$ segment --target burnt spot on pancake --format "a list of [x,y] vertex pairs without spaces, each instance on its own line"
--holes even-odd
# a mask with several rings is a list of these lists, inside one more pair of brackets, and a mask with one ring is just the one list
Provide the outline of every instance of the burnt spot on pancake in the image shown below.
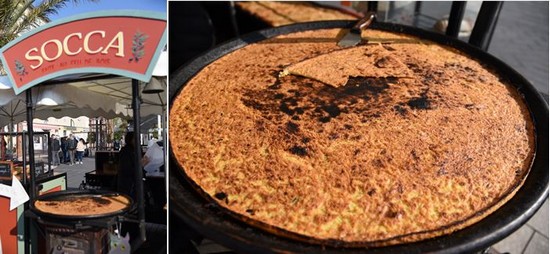
[[255,213],[256,212],[252,209],[247,209],[246,212],[247,213],[251,215],[254,215]]
[[255,122],[255,126],[256,130],[261,132],[265,131],[266,125],[265,127],[266,123],[264,120],[256,120]]
[[284,102],[280,104],[279,109],[282,112],[288,115],[294,115],[294,110],[290,109],[288,105]]
[[368,95],[375,96],[380,94],[384,92],[389,88],[388,84],[393,83],[397,83],[398,78],[392,77],[381,78],[365,77],[354,77],[350,76],[345,86],[336,89],[348,95],[361,96]]
[[380,159],[376,159],[372,161],[372,165],[375,167],[379,168],[383,168],[385,167],[385,163]]
[[322,123],[326,123],[330,122],[330,119],[332,118],[328,117],[321,117],[317,119],[320,120],[318,121]]
[[223,200],[221,201],[225,200],[227,204],[228,199],[227,201],[227,199],[228,197],[226,193],[224,192],[219,192],[215,194],[214,197],[219,200]]
[[475,74],[478,72],[472,68],[468,66],[464,66],[463,64],[454,62],[446,62],[444,65],[446,69],[454,69],[464,73],[466,73],[470,75]]
[[411,98],[407,103],[408,106],[412,109],[416,109],[425,110],[432,109],[432,104],[431,100],[427,95],[429,91],[429,88],[427,88],[419,96]]
[[387,68],[395,66],[395,60],[388,56],[384,56],[376,60],[375,64],[374,65],[379,68]]
[[333,133],[330,133],[328,138],[330,139],[328,140],[334,140],[339,138],[341,136],[337,133],[335,132],[331,132]]
[[406,65],[409,69],[415,73],[422,73],[423,71],[423,69],[415,63],[406,63]]
[[322,110],[329,114],[330,117],[333,118],[334,118],[340,115],[341,113],[340,109],[339,109],[338,105],[333,104],[329,104],[327,105],[323,105],[321,106]]
[[371,189],[366,193],[370,196],[374,196],[372,195],[376,194],[376,190],[375,189]]
[[415,97],[409,100],[407,103],[408,106],[413,109],[432,109],[431,105],[431,101],[428,99],[426,95],[423,95],[419,97]]
[[281,88],[281,84],[279,83],[274,83],[274,84],[269,86],[268,89],[273,90],[277,90]]
[[286,126],[286,130],[290,133],[291,133],[295,134],[299,132],[299,125],[291,121],[287,122]]
[[289,152],[295,155],[297,155],[301,157],[307,156],[308,154],[308,149],[305,147],[297,145],[293,146],[289,149]]
[[92,201],[99,206],[103,206],[111,204],[111,201],[100,197],[91,197]]
[[[264,89],[258,90],[245,90],[241,99],[244,106],[260,111],[262,116],[270,121],[280,116],[288,115],[293,120],[316,120],[321,124],[329,123],[331,119],[339,117],[343,114],[353,113],[363,115],[367,117],[376,117],[380,115],[379,111],[386,110],[392,101],[391,97],[388,93],[391,84],[399,83],[399,78],[393,77],[378,78],[374,77],[356,77],[350,76],[345,86],[336,88],[305,77],[287,76],[278,77],[274,84],[268,86]],[[286,122],[275,122],[280,125],[286,126]]]
[[412,150],[410,153],[414,161],[416,161],[420,160],[420,158],[416,152],[415,150]]
[[385,216],[388,218],[394,219],[398,219],[401,218],[403,213],[400,211],[398,211],[391,209],[390,210],[386,212]]
[[407,112],[406,108],[405,108],[401,105],[395,105],[394,108],[395,111],[402,116],[405,116]]
[[[410,110],[421,109],[429,109],[433,107],[428,95],[428,88],[407,91],[410,96],[399,96],[410,83],[404,79],[395,77],[361,77],[349,76],[346,85],[339,87],[334,87],[313,79],[300,76],[289,75],[278,77],[272,85],[266,85],[262,88],[252,89],[243,88],[241,100],[243,107],[259,112],[265,124],[259,124],[256,119],[255,131],[265,131],[267,125],[273,125],[278,127],[280,138],[286,140],[292,146],[285,149],[290,153],[300,156],[309,156],[314,152],[308,144],[309,139],[303,140],[302,129],[306,126],[316,133],[323,133],[323,125],[332,124],[332,120],[346,117],[350,114],[355,115],[351,117],[363,123],[367,123],[386,114],[397,114],[405,117]],[[329,139],[360,139],[360,137],[350,136],[346,133],[353,129],[353,124],[348,124],[338,127],[337,135],[329,135]],[[275,85],[278,89],[273,89]],[[308,125],[303,125],[306,121]]]

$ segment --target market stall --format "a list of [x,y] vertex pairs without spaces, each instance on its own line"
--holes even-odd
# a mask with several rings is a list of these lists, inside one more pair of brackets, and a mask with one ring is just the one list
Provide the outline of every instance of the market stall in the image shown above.
[[[94,79],[99,80],[117,77],[125,77],[131,79],[131,105],[133,121],[133,130],[138,133],[140,129],[140,82],[146,83],[150,82],[154,67],[165,44],[166,25],[165,14],[161,13],[140,11],[110,11],[108,12],[88,13],[46,24],[21,36],[0,49],[3,66],[7,71],[16,96],[25,92],[25,100],[27,131],[23,136],[34,137],[33,120],[35,116],[37,99],[33,96],[33,92],[62,89],[60,84]],[[90,211],[74,216],[60,225],[59,218],[63,217],[61,210],[53,212],[36,205],[45,199],[46,186],[36,176],[35,147],[30,145],[26,148],[28,160],[23,162],[29,166],[29,178],[23,169],[22,184],[14,177],[11,186],[3,184],[0,195],[8,196],[11,203],[9,209],[0,203],[0,213],[7,209],[14,220],[0,231],[1,243],[0,247],[3,253],[50,253],[54,250],[59,251],[82,251],[86,253],[110,253],[117,248],[110,245],[124,246],[120,239],[137,243],[132,247],[137,247],[146,240],[142,176],[140,162],[142,155],[138,145],[134,147],[133,165],[135,165],[136,177],[130,180],[135,183],[135,197],[128,197],[125,206],[106,213]],[[73,206],[88,199],[98,203],[102,198],[106,198],[98,204],[102,205],[114,196],[126,196],[119,193],[100,193],[89,191],[74,198],[65,198],[74,194],[63,191],[65,187],[51,188],[53,199],[47,199],[49,204],[59,201]],[[122,222],[136,224],[139,231],[138,238],[128,240],[115,230]],[[79,244],[69,244],[78,235],[92,234],[96,244],[84,241],[75,241]],[[93,97],[80,100],[71,100],[75,105],[94,103]],[[130,248],[116,250],[129,254]],[[139,135],[135,135],[135,143],[139,144]],[[21,221],[26,222],[23,229],[19,228]],[[13,200],[20,201],[13,207]],[[41,185],[43,190],[36,190]],[[86,99],[91,103],[84,103]]]

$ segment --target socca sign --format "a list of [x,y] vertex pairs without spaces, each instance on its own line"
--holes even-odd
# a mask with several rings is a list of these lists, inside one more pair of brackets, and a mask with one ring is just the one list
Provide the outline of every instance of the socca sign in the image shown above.
[[149,81],[154,67],[162,50],[166,43],[166,22],[164,13],[136,11],[114,11],[82,15],[46,24],[23,35],[0,49],[2,63],[7,71],[14,89],[17,94],[43,81],[70,74],[83,73],[104,73],[124,76],[144,81]]

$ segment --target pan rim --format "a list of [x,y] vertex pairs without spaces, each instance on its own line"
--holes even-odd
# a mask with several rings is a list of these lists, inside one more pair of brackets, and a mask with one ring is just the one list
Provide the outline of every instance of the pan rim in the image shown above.
[[[122,214],[130,210],[133,206],[134,202],[132,198],[125,194],[112,191],[100,190],[64,190],[45,194],[40,196],[33,200],[33,201],[30,205],[31,210],[38,215],[47,220],[50,219],[81,220],[96,219],[105,218],[117,216]],[[118,196],[122,196],[129,201],[128,205],[124,208],[112,212],[99,214],[85,215],[65,215],[49,213],[36,208],[35,203],[38,201],[45,201],[53,199],[57,197],[66,196],[70,197],[81,196],[105,196],[110,196],[114,195]]]

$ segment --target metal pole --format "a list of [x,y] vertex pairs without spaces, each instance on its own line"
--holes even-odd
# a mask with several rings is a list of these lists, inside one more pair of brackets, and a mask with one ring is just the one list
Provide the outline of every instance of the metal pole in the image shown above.
[[[33,138],[34,134],[33,127],[33,110],[32,93],[32,89],[26,89],[26,107],[27,119],[28,147],[28,151],[29,159],[28,161],[30,177],[30,185],[27,185],[28,192],[30,200],[27,204],[32,203],[34,200],[36,195],[35,193],[36,189],[35,185],[35,179],[36,175],[34,161],[34,151]],[[25,253],[29,253],[30,249],[30,238],[29,240],[30,232],[30,219],[26,219],[25,224]],[[25,137],[24,132],[22,137],[23,143],[26,143]],[[25,155],[23,159],[24,163],[26,160]],[[23,169],[24,173],[26,171],[26,166]],[[26,175],[24,174],[24,179],[26,179]]]
[[231,24],[233,29],[234,36],[236,37],[240,36],[240,34],[237,23],[235,5],[234,1],[230,1],[229,4],[229,8],[231,20]]
[[[28,193],[29,191],[29,187],[27,179],[26,164],[27,166],[26,159],[26,138],[26,134],[23,130],[21,138],[22,142],[21,144],[22,148],[23,168],[22,172],[23,180],[23,185],[26,189]],[[26,216],[24,216],[24,233],[23,237],[24,245],[24,253],[26,254],[30,254],[30,218]],[[29,210],[29,202],[24,203],[25,210]],[[16,137],[17,139],[17,134]]]
[[13,147],[13,138],[12,134],[15,132],[14,129],[14,120],[13,116],[10,116],[10,124],[8,130],[10,132],[9,143],[9,150],[10,148],[12,158],[10,159],[13,159],[14,150]]
[[482,49],[482,50],[487,51],[491,41],[498,19],[503,3],[504,2],[498,1],[493,2],[489,1],[484,1],[480,9],[472,32],[469,41],[469,43]]
[[420,14],[421,13],[422,3],[421,1],[416,1],[415,4],[414,11],[414,15],[416,16]]
[[23,185],[28,188],[28,176],[26,170],[27,163],[26,158],[26,151],[27,147],[26,140],[26,132],[24,131],[22,131],[21,139],[22,145],[21,143],[22,153],[22,159],[23,165],[22,163],[23,168],[22,172],[23,180]]
[[99,137],[98,122],[98,118],[96,118],[95,121],[95,143],[96,151],[100,150],[99,149]]
[[132,79],[132,98],[134,137],[134,144],[135,159],[134,164],[137,172],[135,182],[136,180],[136,193],[138,205],[138,217],[139,221],[140,237],[141,243],[146,241],[145,222],[144,199],[143,172],[141,166],[141,160],[142,156],[141,152],[140,131],[140,103],[139,84],[138,80]]
[[419,23],[420,15],[421,15],[422,3],[421,1],[417,1],[415,2],[414,13],[414,27],[418,27]]
[[100,143],[102,147],[102,149],[106,150],[107,146],[107,145],[105,141],[105,125],[104,118],[99,118],[99,137]]
[[463,19],[466,7],[466,2],[464,1],[453,1],[446,31],[446,35],[449,36],[456,38],[458,37],[460,31],[460,27]]
[[[164,115],[161,115],[162,135],[162,137],[164,146],[163,147],[165,152],[167,148],[167,128],[168,130],[167,123],[167,118],[166,120],[167,115],[166,114],[162,114]],[[161,112],[166,112],[166,108],[167,107],[163,106],[163,111]]]
[[32,93],[31,89],[26,89],[26,102],[27,124],[28,142],[29,140],[28,149],[28,153],[29,159],[28,161],[30,169],[30,189],[29,193],[30,201],[32,202],[36,196],[35,191],[35,180],[36,174],[35,170],[34,151],[33,139],[34,135],[33,126],[33,110]]
[[378,1],[368,1],[368,11],[370,11],[377,12],[378,10]]

